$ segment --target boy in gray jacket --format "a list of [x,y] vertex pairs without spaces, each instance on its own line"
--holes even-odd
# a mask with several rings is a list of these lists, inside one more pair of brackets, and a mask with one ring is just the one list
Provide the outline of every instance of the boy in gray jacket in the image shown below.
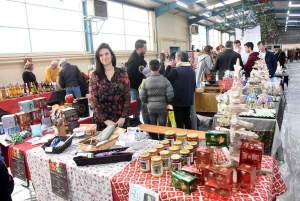
[[[174,95],[172,86],[170,82],[164,77],[159,75],[159,64],[158,60],[150,60],[149,65],[151,71],[151,75],[145,81],[140,91],[139,96],[142,102],[146,103],[148,110],[150,118],[150,124],[157,125],[157,121],[160,126],[166,126],[167,112],[167,104],[172,101]],[[150,134],[153,140],[164,140],[164,135]]]

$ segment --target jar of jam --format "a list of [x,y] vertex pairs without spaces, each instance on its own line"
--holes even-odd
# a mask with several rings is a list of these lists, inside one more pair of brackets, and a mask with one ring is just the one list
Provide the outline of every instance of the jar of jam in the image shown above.
[[164,150],[164,145],[160,144],[158,144],[154,147],[157,149],[158,156],[160,153],[160,151]]
[[163,145],[165,150],[169,150],[170,146],[170,141],[168,140],[162,140],[160,143]]
[[163,170],[170,170],[171,165],[170,156],[170,152],[166,150],[164,150],[160,152],[160,156],[162,160],[163,166]]
[[188,165],[189,167],[191,163],[190,162],[190,151],[186,149],[182,149],[180,152],[182,165],[183,166]]
[[187,133],[185,132],[177,132],[176,135],[176,140],[182,141],[184,147],[186,145],[187,137]]
[[175,155],[171,155],[171,170],[175,172],[175,171],[180,170],[181,170],[182,165],[181,162],[181,156],[178,154],[173,154]]
[[152,156],[157,156],[158,152],[157,154],[157,149],[155,148],[150,148],[150,150],[149,148],[147,152],[150,154],[150,158],[154,157]]
[[178,141],[174,141],[174,146],[176,146],[181,150],[183,147],[182,141],[176,140]]
[[190,159],[191,165],[194,161],[194,157],[193,150],[194,152],[194,147],[190,145],[186,145],[185,147],[184,145],[184,149],[185,149],[189,150],[190,154]]
[[151,158],[151,172],[154,177],[161,177],[163,174],[163,165],[162,160],[160,156],[155,156]]
[[187,141],[189,142],[193,141],[197,142],[197,146],[199,146],[199,141],[198,134],[190,133],[191,134],[187,134]]
[[168,140],[169,140],[170,144],[170,146],[173,146],[173,143],[176,139],[175,132],[173,130],[169,130],[165,132],[165,139]]
[[189,145],[193,146],[194,150],[193,148],[193,154],[195,159],[196,157],[196,152],[198,148],[197,142],[193,141],[189,141],[191,142],[188,142],[188,146]]
[[180,151],[178,147],[177,146],[173,146],[169,148],[170,154],[171,155],[176,154],[180,154],[180,152],[178,151]]
[[150,171],[150,154],[146,152],[141,154],[140,155],[140,170],[145,173],[149,173]]

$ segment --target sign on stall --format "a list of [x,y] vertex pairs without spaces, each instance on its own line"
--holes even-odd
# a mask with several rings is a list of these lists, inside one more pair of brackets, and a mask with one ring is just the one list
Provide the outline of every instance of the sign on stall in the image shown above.
[[18,178],[24,181],[26,181],[26,172],[25,167],[24,156],[23,152],[19,151],[19,149],[15,148],[13,148],[12,151],[12,163],[13,175]]
[[66,164],[60,162],[56,162],[56,161],[50,159],[49,162],[50,173],[52,190],[53,193],[67,200],[68,200],[68,192],[69,194],[68,185],[68,180],[67,175]]
[[155,192],[150,189],[145,188],[144,186],[133,184],[130,183],[129,197],[129,201],[159,201],[159,194]]

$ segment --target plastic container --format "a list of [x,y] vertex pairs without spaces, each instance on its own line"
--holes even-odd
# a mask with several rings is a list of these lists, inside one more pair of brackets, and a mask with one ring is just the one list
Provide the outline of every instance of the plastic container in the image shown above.
[[158,144],[154,147],[157,149],[157,154],[160,155],[160,153],[163,149],[164,151],[164,145],[160,144]]
[[145,173],[149,173],[150,171],[150,154],[146,152],[141,154],[140,155],[140,170]]
[[164,150],[160,152],[160,156],[162,160],[163,166],[163,170],[170,170],[171,166],[170,152],[166,150]]
[[194,146],[192,147],[194,148],[193,151],[194,158],[196,158],[196,154],[198,147],[197,142],[193,141],[189,142],[188,141],[188,145]]
[[162,160],[160,156],[155,156],[151,158],[151,172],[152,176],[157,177],[161,177],[163,174],[163,165]]

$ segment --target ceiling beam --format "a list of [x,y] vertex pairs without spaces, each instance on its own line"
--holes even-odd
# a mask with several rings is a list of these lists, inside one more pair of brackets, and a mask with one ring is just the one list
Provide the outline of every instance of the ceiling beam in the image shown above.
[[[209,17],[204,16],[200,16],[192,19],[189,19],[189,25],[190,25],[197,22],[198,21],[209,18]],[[221,15],[225,13],[226,12],[226,8],[225,10],[221,10],[216,12],[212,12],[212,13],[210,17]]]
[[[165,3],[160,0],[151,0],[153,1],[161,4],[165,4],[164,5],[160,7],[155,9],[155,14],[156,18],[162,15],[170,10],[175,9],[176,9],[181,6],[179,5],[178,5],[176,1],[171,3]],[[194,1],[196,0],[180,0],[180,2],[187,4],[192,3],[196,2]]]

